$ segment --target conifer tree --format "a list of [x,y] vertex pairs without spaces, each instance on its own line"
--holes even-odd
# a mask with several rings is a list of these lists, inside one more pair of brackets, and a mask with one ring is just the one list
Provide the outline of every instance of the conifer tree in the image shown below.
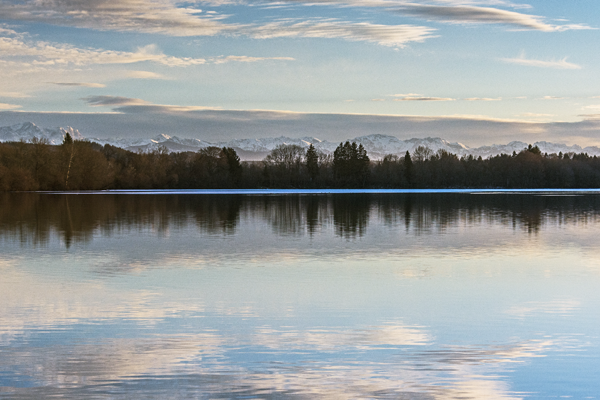
[[404,158],[404,171],[405,177],[409,185],[412,184],[413,176],[414,172],[413,171],[413,164],[409,151],[407,151]]
[[314,182],[319,173],[318,155],[312,143],[310,145],[306,152],[305,159],[306,166],[309,175],[312,182]]
[[239,157],[234,149],[229,147],[223,147],[222,152],[226,160],[229,174],[231,180],[234,185],[239,185],[241,179],[242,173],[242,168]]

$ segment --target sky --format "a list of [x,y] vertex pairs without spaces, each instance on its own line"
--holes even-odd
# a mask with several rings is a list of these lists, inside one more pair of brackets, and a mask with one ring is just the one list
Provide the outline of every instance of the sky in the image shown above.
[[85,136],[95,137],[172,135],[210,140],[280,136],[314,136],[331,141],[375,133],[391,134],[401,139],[434,136],[475,146],[519,140],[555,142],[584,145],[600,145],[600,55],[597,51],[600,5],[596,0],[563,1],[553,0],[506,1],[502,0],[316,0],[310,3],[294,0],[271,1],[231,0],[0,0],[0,126],[30,121],[42,126],[73,126]]

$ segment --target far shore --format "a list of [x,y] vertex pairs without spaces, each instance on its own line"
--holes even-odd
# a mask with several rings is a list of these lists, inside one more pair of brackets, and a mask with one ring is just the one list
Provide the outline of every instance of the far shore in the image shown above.
[[141,189],[131,190],[121,189],[117,190],[65,191],[43,191],[25,192],[29,193],[52,194],[70,194],[74,195],[97,194],[163,195],[168,194],[222,195],[312,195],[335,194],[443,194],[447,193],[466,194],[522,194],[553,195],[600,194],[600,188],[568,189],[473,189],[464,188],[466,189]]

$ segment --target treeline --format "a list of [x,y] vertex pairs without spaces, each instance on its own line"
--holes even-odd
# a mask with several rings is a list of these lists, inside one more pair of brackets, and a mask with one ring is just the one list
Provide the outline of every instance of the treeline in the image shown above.
[[73,140],[67,135],[62,145],[54,146],[43,140],[0,144],[0,191],[57,190],[230,188],[583,188],[600,187],[600,159],[586,154],[542,154],[539,148],[531,146],[511,155],[503,154],[486,159],[470,157],[459,157],[443,150],[435,152],[426,147],[418,147],[412,154],[408,152],[403,156],[390,154],[377,161],[370,160],[363,146],[348,142],[341,143],[332,155],[320,152],[311,145],[308,150],[296,145],[279,145],[261,162],[241,162],[234,149],[209,147],[196,152],[169,153],[165,148],[150,152],[133,152],[112,146]]

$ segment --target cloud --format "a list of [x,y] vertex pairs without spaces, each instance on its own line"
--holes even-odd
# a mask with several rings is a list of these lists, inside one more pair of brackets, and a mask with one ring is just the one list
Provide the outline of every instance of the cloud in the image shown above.
[[129,78],[136,79],[169,79],[162,75],[154,72],[146,71],[130,71],[125,75]]
[[453,23],[504,24],[526,29],[530,29],[544,31],[554,31],[559,29],[556,27],[542,22],[540,17],[495,8],[485,7],[461,6],[452,6],[420,5],[413,4],[402,6],[398,11],[404,14],[432,20],[438,20]]
[[336,38],[354,41],[366,41],[388,46],[401,47],[410,42],[422,42],[427,39],[437,37],[432,34],[436,29],[422,26],[406,25],[385,25],[366,23],[353,23],[333,21],[322,22],[306,21],[293,24],[288,24],[281,22],[269,23],[249,30],[248,34],[252,37],[262,39],[288,37],[331,38]]
[[218,35],[245,36],[263,39],[285,37],[338,38],[349,40],[367,41],[390,46],[401,46],[408,42],[416,41],[420,42],[431,37],[435,29],[421,26],[403,25],[381,25],[366,23],[354,23],[339,21],[307,21],[295,23],[283,22],[274,22],[263,24],[227,24],[222,21],[226,16],[203,13],[199,9],[178,7],[167,0],[105,0],[101,2],[94,2],[86,0],[49,0],[45,1],[27,0],[19,4],[13,4],[0,0],[0,14],[7,20],[40,22],[66,26],[103,30],[129,31],[160,34],[175,36],[211,36]]
[[12,110],[17,109],[22,107],[23,106],[17,105],[4,103],[0,103],[0,110]]
[[296,60],[291,57],[261,57],[239,56],[221,56],[223,57],[211,58],[211,62],[215,64],[222,64],[230,62],[254,62],[270,60],[292,61]]
[[[0,65],[2,61],[17,70],[19,66],[32,69],[65,68],[71,66],[132,64],[137,63],[148,62],[173,67],[186,67],[195,65],[214,64],[222,64],[230,62],[255,62],[271,60],[284,61],[294,61],[292,57],[262,57],[240,56],[225,56],[207,58],[175,57],[166,55],[155,45],[149,45],[139,48],[134,52],[127,52],[88,48],[79,48],[64,44],[55,44],[44,42],[31,42],[25,41],[20,38],[0,38],[0,50],[5,58],[13,59],[9,61],[0,59]],[[160,74],[148,71],[129,71],[126,76],[135,79],[167,79]],[[48,82],[56,85],[69,86],[106,87],[101,83]]]
[[103,95],[97,96],[88,96],[81,99],[90,106],[95,107],[112,107],[113,111],[136,114],[137,113],[153,113],[157,114],[164,113],[182,113],[194,111],[209,110],[215,110],[219,109],[215,107],[193,106],[163,105],[151,103],[142,99],[117,96]]
[[414,97],[423,96],[420,94],[413,93],[410,93],[406,94],[399,94],[389,95],[392,97]]
[[48,82],[54,85],[63,86],[85,87],[94,88],[103,88],[107,86],[105,84],[95,83],[75,82]]
[[6,38],[0,38],[0,49],[4,57],[17,57],[21,59],[21,64],[36,67],[50,67],[74,65],[79,66],[95,64],[129,64],[141,62],[152,62],[169,66],[184,66],[205,64],[207,60],[187,57],[183,58],[168,56],[159,51],[155,45],[150,45],[138,48],[136,52],[124,52],[90,48],[84,49],[64,44],[53,44],[45,42],[27,42],[17,38]]
[[50,24],[102,30],[128,31],[163,34],[175,36],[211,36],[240,28],[235,25],[224,24],[219,21],[220,17],[208,15],[200,17],[201,10],[190,8],[177,7],[169,0],[106,0],[100,1],[78,0],[27,0],[15,3],[4,0],[0,2],[0,15],[7,20],[49,23]]
[[0,92],[0,97],[9,98],[27,98],[32,97],[29,95],[24,93],[16,92]]
[[[107,112],[92,111],[88,113],[0,111],[0,126],[10,125],[30,121],[47,126],[74,126],[89,137],[107,137],[122,136],[125,131],[129,137],[148,137],[163,133],[176,131],[178,136],[196,138],[208,141],[224,141],[242,137],[279,137],[283,131],[290,137],[304,137],[308,131],[313,136],[332,141],[338,141],[361,136],[368,132],[376,132],[386,135],[398,136],[401,131],[403,140],[413,137],[437,137],[441,135],[448,141],[458,141],[471,147],[499,143],[507,143],[514,140],[532,143],[542,140],[563,143],[576,143],[582,146],[599,145],[600,119],[589,115],[581,116],[582,120],[573,122],[560,122],[524,121],[520,119],[502,119],[485,116],[460,115],[444,116],[348,114],[285,112],[264,110],[224,110],[217,107],[143,104],[139,101],[121,101],[119,105],[110,106],[107,98],[94,100],[96,104],[114,108]],[[599,114],[592,110],[586,114]],[[197,131],[202,125],[202,132]]]
[[[522,29],[530,29],[550,32],[572,30],[593,29],[584,24],[551,25],[543,21],[542,17],[491,7],[495,6],[508,7],[515,9],[531,9],[529,5],[516,4],[500,0],[482,1],[455,0],[407,1],[401,1],[395,2],[383,0],[369,0],[365,1],[355,0],[317,0],[308,2],[300,0],[278,0],[277,4],[286,3],[320,5],[380,8],[393,12],[424,19],[460,24],[501,24],[513,26]],[[272,3],[268,1],[264,3]]]
[[117,106],[143,105],[147,105],[152,104],[144,100],[135,98],[131,98],[116,96],[101,95],[99,96],[88,96],[81,99],[89,105],[94,107],[103,106],[108,106],[112,107]]
[[409,96],[407,97],[395,98],[394,101],[455,101],[456,99],[451,98],[433,97],[413,96]]
[[463,99],[465,101],[500,101],[503,99],[501,98],[482,98],[475,97],[471,98],[467,98]]
[[567,62],[567,57],[560,60],[545,61],[543,60],[527,59],[523,53],[522,55],[516,58],[502,58],[501,61],[508,63],[521,65],[533,67],[548,68],[557,69],[582,69],[581,66],[573,63]]
[[525,117],[544,118],[549,118],[554,116],[554,114],[550,114],[536,113],[527,112],[519,115],[520,116]]

